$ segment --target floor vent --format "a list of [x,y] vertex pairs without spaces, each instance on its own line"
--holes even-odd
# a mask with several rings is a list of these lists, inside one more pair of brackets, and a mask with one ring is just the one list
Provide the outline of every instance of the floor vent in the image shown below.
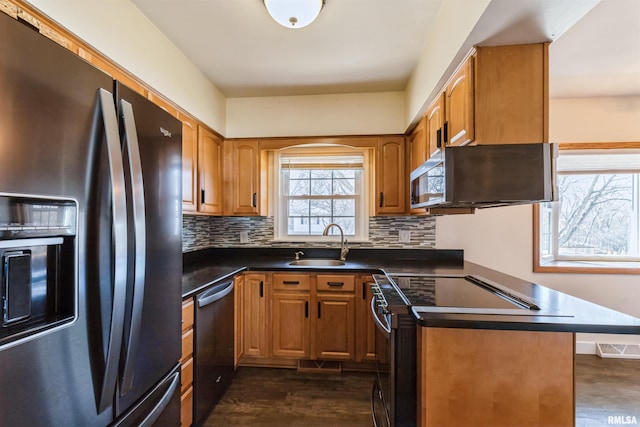
[[297,370],[303,372],[314,372],[337,373],[341,373],[341,363],[336,361],[329,361],[299,360]]
[[596,349],[597,355],[603,358],[621,358],[640,359],[640,344],[614,344],[596,343]]

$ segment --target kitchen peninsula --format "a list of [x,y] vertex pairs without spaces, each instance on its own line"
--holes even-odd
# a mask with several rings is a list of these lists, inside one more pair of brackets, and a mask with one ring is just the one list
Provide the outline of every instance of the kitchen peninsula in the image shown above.
[[[574,361],[576,332],[631,334],[640,334],[640,320],[604,307],[498,272],[464,260],[462,251],[436,250],[352,249],[343,266],[321,267],[303,267],[290,265],[298,248],[227,248],[203,250],[184,254],[183,297],[187,299],[224,279],[265,273],[264,278],[285,274],[350,275],[361,278],[373,275],[378,279],[394,275],[426,275],[456,277],[479,277],[539,306],[541,312],[499,314],[476,312],[431,311],[415,306],[406,309],[405,319],[410,318],[413,325],[414,350],[411,356],[418,392],[416,399],[417,425],[571,425],[575,422]],[[304,249],[305,258],[338,259],[338,251],[334,249]],[[264,293],[270,295],[274,293],[271,281],[266,279]],[[264,317],[267,327],[274,327],[270,312]],[[267,305],[265,311],[275,307]]]

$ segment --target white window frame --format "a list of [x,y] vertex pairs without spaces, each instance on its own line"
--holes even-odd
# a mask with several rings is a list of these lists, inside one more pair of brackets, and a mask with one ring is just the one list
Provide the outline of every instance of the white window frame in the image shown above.
[[[369,205],[368,201],[370,190],[370,150],[363,148],[355,148],[339,146],[318,146],[310,145],[303,147],[296,147],[279,150],[274,153],[273,163],[274,197],[273,211],[274,219],[274,241],[299,242],[328,242],[328,237],[320,235],[288,235],[288,202],[289,198],[285,196],[284,192],[286,188],[282,178],[281,166],[282,158],[288,156],[323,157],[329,160],[341,156],[362,156],[362,171],[359,180],[359,194],[355,197],[356,203],[355,234],[345,234],[345,238],[352,242],[369,242]],[[334,227],[331,235],[335,239],[336,231]],[[332,196],[331,198],[341,198],[341,196]]]
[[[559,215],[558,202],[540,205],[534,205],[534,272],[587,272],[631,274],[638,274],[640,270],[640,246],[637,253],[629,256],[593,255],[559,255],[558,233],[557,226],[559,222]],[[637,235],[640,228],[640,198],[638,191],[640,187],[640,161],[636,161],[632,156],[640,156],[640,144],[632,143],[618,143],[615,148],[610,148],[605,144],[579,144],[561,144],[559,156],[571,154],[573,159],[579,159],[580,155],[596,156],[597,162],[578,162],[571,165],[564,163],[559,159],[558,175],[567,174],[608,174],[617,173],[633,175],[633,207],[635,215],[630,234],[630,240],[635,249],[640,243]],[[549,236],[543,236],[543,216],[550,216]],[[617,157],[618,164],[613,156],[611,162],[601,162],[605,156],[612,154],[621,155]],[[543,255],[544,243],[551,245]],[[545,237],[550,238],[549,242],[545,241]]]

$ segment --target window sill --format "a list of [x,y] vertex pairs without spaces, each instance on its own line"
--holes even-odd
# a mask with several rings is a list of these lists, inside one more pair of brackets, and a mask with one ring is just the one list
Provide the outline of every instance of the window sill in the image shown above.
[[552,261],[542,264],[534,265],[533,271],[537,273],[562,273],[585,274],[640,274],[640,262],[619,262],[597,261]]
[[[325,244],[327,245],[340,244],[340,238],[335,239],[335,237],[331,238],[324,236],[302,236],[298,238],[294,237],[278,238],[274,238],[271,242],[280,243],[285,243],[289,242],[294,243],[298,243],[305,242],[303,243]],[[353,238],[349,238],[345,236],[345,240],[349,243],[367,243],[371,241],[369,239]]]

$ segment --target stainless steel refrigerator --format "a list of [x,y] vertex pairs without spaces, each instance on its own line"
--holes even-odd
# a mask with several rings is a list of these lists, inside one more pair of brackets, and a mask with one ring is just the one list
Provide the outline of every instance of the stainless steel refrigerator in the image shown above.
[[181,123],[160,108],[19,21],[0,12],[0,263],[2,324],[0,328],[0,426],[38,426],[179,425],[182,240],[181,183]]

